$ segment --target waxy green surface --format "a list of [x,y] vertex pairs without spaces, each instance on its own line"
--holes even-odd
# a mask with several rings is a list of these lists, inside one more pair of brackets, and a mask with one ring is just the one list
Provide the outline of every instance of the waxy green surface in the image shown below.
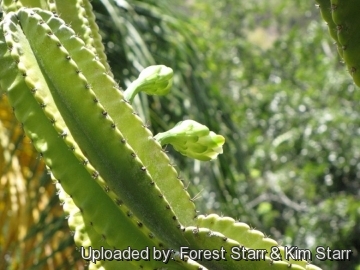
[[340,55],[343,59],[346,65],[348,71],[352,77],[356,85],[360,87],[360,33],[359,29],[360,25],[360,15],[359,17],[360,2],[356,0],[316,0],[319,5],[323,19],[327,22],[331,36],[335,41]]
[[142,160],[147,170],[151,175],[153,180],[159,187],[164,195],[168,200],[179,220],[185,226],[193,224],[193,219],[195,215],[195,208],[188,194],[184,189],[182,182],[178,178],[178,174],[172,166],[170,161],[157,142],[152,139],[152,134],[138,116],[134,112],[129,104],[124,101],[121,92],[116,89],[116,83],[112,78],[108,76],[103,66],[96,60],[96,56],[86,49],[80,39],[76,38],[75,33],[65,26],[62,23],[58,18],[46,12],[39,11],[44,19],[55,33],[61,32],[63,46],[72,50],[72,57],[76,62],[81,72],[87,78],[89,86],[103,106],[106,111],[112,118],[114,123],[121,131],[125,140],[134,149],[134,153]]
[[221,260],[202,260],[203,264],[210,269],[225,269],[229,270],[244,269],[250,270],[267,269],[293,269],[304,270],[306,269],[298,265],[282,261],[275,261],[270,258],[268,253],[263,257],[259,256],[260,259],[256,261],[248,259],[251,257],[243,257],[239,258],[239,249],[243,247],[241,244],[233,239],[229,238],[225,235],[211,230],[207,228],[195,227],[187,227],[184,233],[192,248],[192,249],[199,250],[206,246],[210,250],[219,250],[221,246],[225,251],[224,255],[225,258]]
[[[133,244],[140,248],[147,245],[153,245],[154,241],[150,239],[145,232],[142,237],[136,221],[129,217],[125,212],[119,211],[119,206],[108,196],[106,191],[98,185],[88,170],[88,164],[85,164],[78,158],[82,153],[69,149],[75,145],[69,146],[66,141],[56,130],[53,124],[42,108],[42,104],[50,101],[35,96],[31,90],[40,86],[39,77],[34,68],[37,65],[31,65],[32,59],[27,55],[29,48],[26,44],[26,40],[21,34],[21,29],[11,21],[5,21],[4,28],[8,30],[13,29],[12,35],[5,35],[9,41],[0,40],[0,49],[2,58],[2,62],[14,67],[13,69],[1,69],[0,75],[2,79],[0,82],[3,89],[7,89],[9,98],[14,108],[17,118],[22,122],[25,132],[33,142],[38,151],[42,153],[42,157],[51,169],[54,175],[59,181],[64,189],[73,199],[77,206],[92,223],[95,230],[104,235],[109,241],[112,246],[123,246],[129,239],[142,238],[144,239]],[[18,40],[22,47],[17,47],[11,40]],[[114,232],[120,227],[124,233],[119,235]],[[12,45],[11,57],[8,48],[9,44]],[[19,70],[17,68],[14,61],[18,62]],[[40,87],[37,92],[45,89]],[[21,56],[16,52],[21,50]],[[36,73],[36,77],[31,76]],[[18,29],[17,33],[14,28]]]
[[[124,137],[110,115],[102,105],[100,99],[92,90],[92,85],[72,57],[74,51],[75,55],[78,48],[65,48],[62,44],[62,39],[67,36],[63,34],[68,29],[65,25],[58,31],[53,31],[39,15],[29,10],[21,9],[17,14],[24,33],[28,37],[36,36],[36,39],[29,39],[30,46],[48,83],[51,94],[60,113],[75,140],[90,162],[97,170],[107,183],[110,190],[120,197],[136,216],[141,216],[143,223],[149,227],[156,236],[170,230],[171,234],[164,234],[164,241],[174,246],[181,245],[181,238],[180,225],[165,198],[152,179],[145,166],[138,157],[134,156],[134,151],[129,144],[123,141]],[[128,126],[132,127],[129,121]],[[88,50],[83,46],[83,50]]]
[[[278,247],[283,261],[285,261],[284,251],[284,247],[280,246],[277,242],[270,238],[265,236],[262,232],[250,228],[250,226],[245,223],[241,222],[237,222],[233,219],[229,217],[220,217],[214,214],[206,216],[200,215],[197,220],[197,226],[207,228],[213,231],[217,231],[238,242],[242,246],[252,249],[266,249],[269,255],[273,247]],[[290,258],[288,262],[290,264],[295,264],[300,266],[306,269],[320,269],[316,267],[311,265],[310,265],[305,261],[294,260]],[[315,268],[308,268],[313,267]]]
[[341,57],[343,56],[343,50],[341,44],[339,44],[338,35],[337,36],[338,31],[336,25],[333,20],[332,18],[332,14],[333,10],[330,0],[315,0],[318,4],[321,14],[322,18],[324,19],[328,26],[328,30],[330,35],[335,41],[336,47],[337,45],[338,52]]

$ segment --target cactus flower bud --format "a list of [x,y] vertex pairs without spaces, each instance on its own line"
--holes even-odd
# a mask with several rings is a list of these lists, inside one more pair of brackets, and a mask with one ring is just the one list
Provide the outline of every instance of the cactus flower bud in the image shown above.
[[142,71],[137,79],[128,87],[124,93],[124,98],[131,103],[138,92],[142,91],[149,95],[165,95],[169,92],[172,85],[173,77],[173,70],[170,68],[163,65],[157,65],[153,66],[149,66]]
[[225,142],[225,137],[218,135],[211,131],[204,125],[198,123],[192,120],[186,120],[180,122],[173,128],[166,132],[160,133],[154,137],[161,145],[170,144],[174,147],[175,150],[179,152],[183,155],[196,159],[204,161],[208,161],[217,158],[218,154],[224,153],[223,152],[222,146]]

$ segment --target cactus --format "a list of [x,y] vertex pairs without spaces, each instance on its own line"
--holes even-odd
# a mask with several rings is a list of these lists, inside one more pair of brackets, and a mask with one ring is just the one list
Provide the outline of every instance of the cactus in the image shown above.
[[[197,215],[195,207],[169,159],[156,139],[143,123],[133,110],[113,79],[105,58],[89,2],[84,0],[70,1],[38,0],[16,1],[4,0],[2,5],[5,15],[0,24],[0,89],[6,92],[17,118],[51,172],[77,245],[79,249],[100,248],[122,250],[129,248],[139,251],[150,249],[150,260],[136,260],[91,261],[89,269],[117,269],[122,266],[128,269],[280,269],[319,269],[303,261],[273,260],[270,255],[272,247],[278,248],[278,244],[245,224],[213,215],[206,217]],[[192,257],[182,256],[182,252],[185,247],[191,250],[224,250],[224,257],[212,260],[204,258],[194,261]],[[264,255],[259,261],[231,259],[231,252],[233,248],[252,249],[264,249]],[[201,127],[200,134],[210,135],[201,141],[215,149],[216,154],[210,151],[211,158],[216,156],[224,140]],[[156,261],[152,254],[154,250],[170,256]],[[66,5],[67,10],[77,11],[66,14],[60,10]],[[170,88],[167,80],[164,88]]]
[[330,0],[316,0],[321,11],[321,15],[328,25],[330,36],[334,39],[338,49],[339,54],[343,59],[351,76],[356,85],[360,86],[360,48],[357,43],[360,39],[360,32],[357,28],[360,22],[360,19],[358,15],[358,10],[360,6],[359,2],[350,0],[346,1]]

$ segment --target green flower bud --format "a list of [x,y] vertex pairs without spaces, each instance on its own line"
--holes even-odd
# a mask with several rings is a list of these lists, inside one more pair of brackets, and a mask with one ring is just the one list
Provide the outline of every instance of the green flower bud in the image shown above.
[[169,92],[172,85],[173,79],[173,70],[170,68],[163,65],[157,65],[153,66],[149,66],[142,71],[137,79],[128,87],[124,93],[124,98],[131,103],[138,92],[139,93],[141,91],[149,95],[165,95]]
[[218,154],[224,153],[223,152],[222,146],[225,142],[225,138],[223,136],[215,134],[214,132],[210,131],[207,127],[192,120],[186,120],[180,122],[173,128],[166,132],[160,133],[154,137],[161,145],[170,144],[174,147],[175,150],[179,152],[183,155],[196,159],[204,161],[208,161],[217,158]]

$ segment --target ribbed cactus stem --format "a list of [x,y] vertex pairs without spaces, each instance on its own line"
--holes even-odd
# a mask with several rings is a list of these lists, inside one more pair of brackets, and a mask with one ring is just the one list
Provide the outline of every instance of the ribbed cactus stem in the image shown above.
[[[25,9],[21,9],[16,13],[26,37],[38,37],[35,39],[29,38],[31,49],[45,72],[45,77],[49,85],[50,94],[53,98],[71,133],[79,146],[93,165],[108,184],[109,189],[119,196],[131,209],[136,216],[142,216],[144,224],[148,226],[155,235],[160,235],[165,231],[172,230],[171,234],[164,234],[167,243],[171,243],[176,246],[183,241],[180,236],[180,225],[168,202],[156,185],[147,171],[146,167],[136,155],[130,145],[124,143],[124,137],[91,88],[89,81],[81,72],[77,72],[80,68],[71,56],[71,52],[64,47],[61,40],[67,29],[65,25],[55,32],[50,28],[36,12]],[[153,219],[153,212],[159,215],[157,219]],[[45,100],[41,102],[45,104],[51,100]],[[55,72],[62,69],[63,73]],[[78,105],[81,99],[81,106]]]
[[322,16],[328,25],[330,34],[334,39],[338,48],[338,52],[343,59],[347,67],[347,69],[356,85],[360,87],[360,48],[359,44],[360,38],[360,30],[359,32],[360,18],[358,10],[360,6],[357,1],[350,0],[346,1],[332,0],[316,0],[319,4]]

